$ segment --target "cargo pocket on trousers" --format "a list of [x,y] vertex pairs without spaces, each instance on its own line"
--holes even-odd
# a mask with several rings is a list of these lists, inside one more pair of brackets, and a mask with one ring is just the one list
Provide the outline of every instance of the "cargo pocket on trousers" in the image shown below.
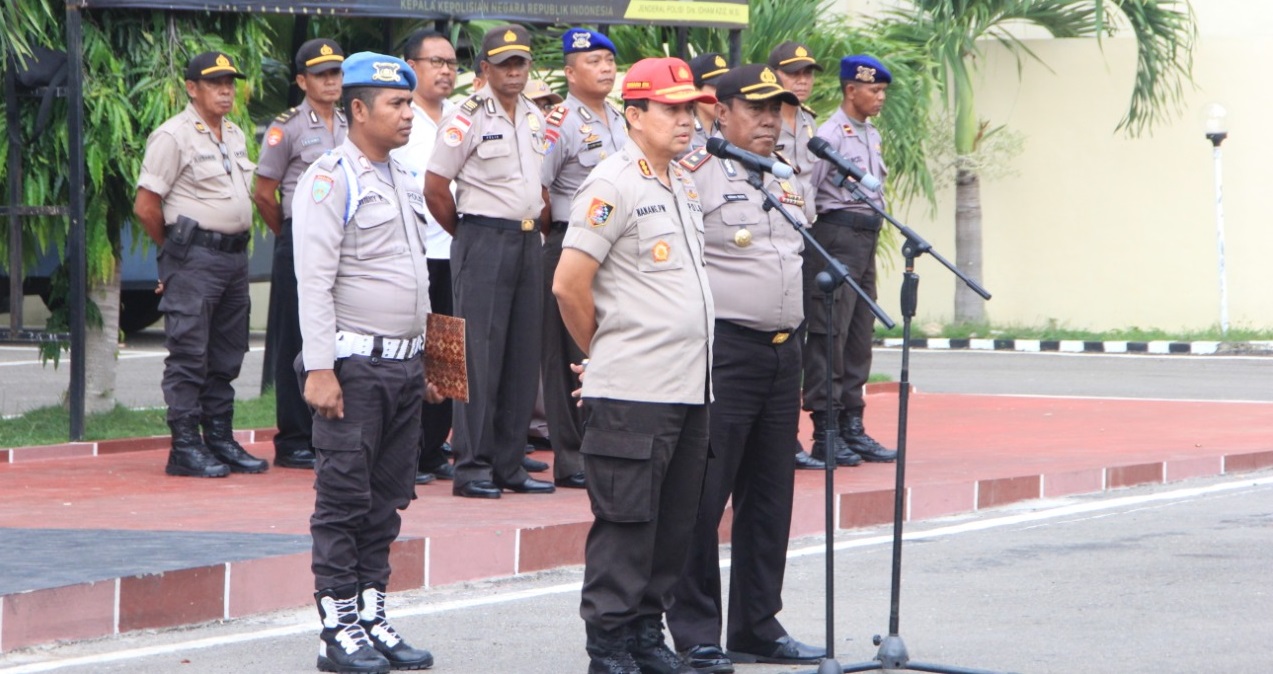
[[585,468],[594,516],[607,521],[625,523],[650,522],[653,518],[652,452],[654,439],[652,435],[590,427],[586,431],[580,452],[585,456]]
[[311,443],[315,449],[330,451],[358,451],[361,447],[361,424],[344,419],[329,419],[316,414],[313,420]]

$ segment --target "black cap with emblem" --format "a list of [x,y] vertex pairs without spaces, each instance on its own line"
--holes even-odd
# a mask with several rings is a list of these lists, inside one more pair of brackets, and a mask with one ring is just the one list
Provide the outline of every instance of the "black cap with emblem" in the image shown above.
[[785,89],[778,82],[777,76],[771,68],[762,64],[747,64],[732,69],[720,77],[715,83],[717,100],[724,102],[733,98],[740,98],[750,101],[759,101],[777,98],[783,102],[792,105],[798,105],[799,101],[795,94]]
[[695,87],[702,88],[703,84],[716,85],[715,80],[729,71],[727,62],[721,53],[713,52],[706,52],[695,57],[688,62],[694,78]]
[[236,67],[228,55],[219,51],[212,51],[198,54],[189,61],[185,72],[185,81],[195,81],[213,79],[227,76],[239,79],[246,79],[246,75],[242,74]]
[[780,44],[771,51],[768,60],[768,65],[776,70],[780,70],[785,73],[796,73],[811,67],[818,71],[822,71],[823,67],[818,64],[805,44],[789,41]]
[[296,54],[295,61],[297,74],[303,73],[316,74],[339,68],[346,57],[339,44],[332,40],[324,38],[318,38],[307,41],[301,45]]

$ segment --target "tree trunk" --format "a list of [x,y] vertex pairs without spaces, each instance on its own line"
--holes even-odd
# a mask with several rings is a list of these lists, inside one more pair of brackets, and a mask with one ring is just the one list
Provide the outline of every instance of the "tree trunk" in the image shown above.
[[[975,172],[960,168],[956,177],[956,215],[955,220],[956,242],[956,266],[971,278],[979,283],[983,280],[982,248],[982,214],[979,177]],[[983,299],[958,280],[955,287],[954,317],[955,323],[984,323],[986,319]]]
[[116,370],[119,344],[120,270],[117,263],[111,278],[103,283],[90,283],[87,294],[100,310],[102,321],[101,328],[88,327],[86,333],[85,365],[86,388],[85,401],[86,413],[90,414],[108,411],[115,407]]

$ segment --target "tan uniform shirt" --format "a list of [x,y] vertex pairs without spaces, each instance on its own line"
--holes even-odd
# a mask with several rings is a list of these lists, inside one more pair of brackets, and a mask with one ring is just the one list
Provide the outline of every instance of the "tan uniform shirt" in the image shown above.
[[342,143],[347,132],[347,122],[342,112],[338,111],[334,113],[332,130],[328,128],[326,123],[311,106],[307,98],[299,105],[277,116],[270,125],[264,137],[256,170],[258,176],[279,181],[280,202],[284,219],[292,217],[291,204],[297,182],[304,171],[322,154]]
[[[878,178],[883,183],[889,173],[882,156],[880,133],[868,120],[863,126],[853,121],[839,108],[817,131],[818,136],[827,140],[836,151],[868,173]],[[831,163],[823,161],[818,163],[814,171],[815,199],[816,211],[820,213],[843,209],[870,214],[875,214],[866,204],[858,201],[846,187],[837,186],[841,176]],[[862,187],[862,192],[883,210],[887,208],[882,194]],[[846,183],[853,181],[850,177]]]
[[305,370],[330,369],[334,363],[337,330],[393,338],[410,338],[424,334],[425,319],[430,310],[425,242],[424,200],[418,180],[391,158],[389,162],[393,183],[386,182],[364,154],[349,140],[316,161],[300,179],[293,203],[294,250]]
[[797,171],[796,177],[804,191],[805,198],[811,198],[814,193],[814,173],[816,165],[823,163],[807,147],[808,142],[813,138],[817,127],[816,120],[811,110],[803,105],[796,110],[794,130],[783,121],[781,125],[779,137],[775,146],[775,152],[781,154],[782,158]]
[[217,140],[206,123],[199,116],[191,103],[182,112],[169,119],[148,136],[138,186],[160,195],[165,223],[172,224],[182,215],[197,221],[202,229],[227,234],[237,234],[248,230],[252,223],[252,205],[249,186],[254,165],[248,158],[244,133],[228,119],[222,121],[222,142]]
[[716,135],[715,122],[709,121],[705,124],[700,118],[695,110],[694,119],[694,132],[687,152],[692,151],[705,146],[708,139]]
[[[700,151],[681,160],[698,189],[703,210],[707,267],[717,317],[760,331],[793,330],[803,322],[802,262],[803,236],[776,210],[765,212],[763,196],[747,182],[747,171],[728,159],[719,159]],[[780,180],[766,172],[766,189],[804,226],[808,221],[800,188],[790,180]]]
[[457,212],[513,220],[539,218],[543,205],[540,175],[546,146],[544,117],[536,105],[523,95],[519,97],[514,117],[510,119],[499,102],[492,95],[489,87],[483,87],[442,119],[433,153],[427,164],[427,170],[456,182]]
[[571,94],[546,117],[549,150],[542,167],[542,184],[549,189],[553,221],[564,222],[569,220],[572,201],[580,185],[601,160],[622,150],[627,144],[626,122],[621,112],[612,103],[605,102],[606,121],[602,121],[581,101]]
[[638,146],[631,141],[622,151],[603,160],[584,182],[576,196],[563,246],[583,251],[601,264],[592,286],[598,328],[588,349],[591,361],[583,385],[584,397],[663,403],[705,404],[708,385],[715,317],[710,286],[705,267],[702,210],[696,190],[686,171],[672,164],[670,189],[660,182]]

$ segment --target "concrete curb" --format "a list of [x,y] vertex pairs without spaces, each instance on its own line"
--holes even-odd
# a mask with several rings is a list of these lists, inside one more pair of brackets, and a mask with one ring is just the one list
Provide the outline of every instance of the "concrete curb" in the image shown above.
[[[968,350],[1036,352],[1128,354],[1173,355],[1250,355],[1273,356],[1273,341],[1230,342],[1208,341],[1181,342],[1165,341],[1093,341],[1069,340],[1001,339],[951,338],[910,338],[911,348],[934,350]],[[903,338],[883,338],[874,340],[876,346],[899,348],[903,346]]]

